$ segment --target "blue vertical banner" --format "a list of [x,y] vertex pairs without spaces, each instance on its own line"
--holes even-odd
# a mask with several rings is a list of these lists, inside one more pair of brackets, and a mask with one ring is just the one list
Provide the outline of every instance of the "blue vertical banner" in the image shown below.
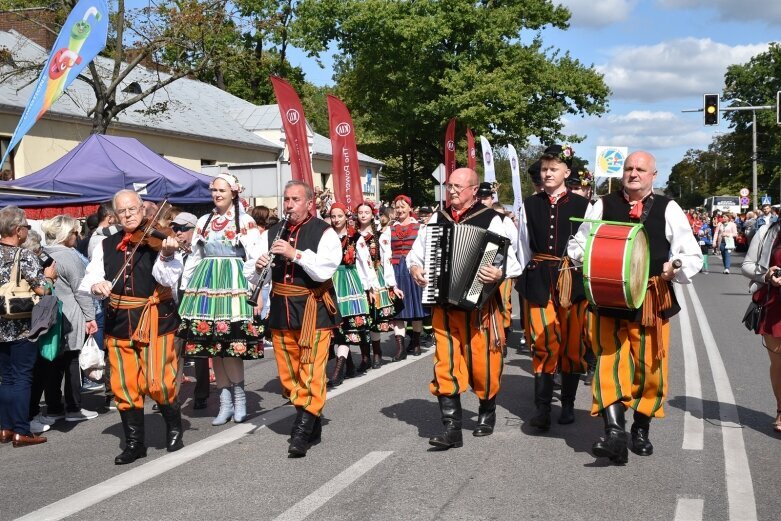
[[66,20],[35,86],[0,164],[4,163],[10,153],[29,130],[58,99],[81,72],[106,46],[109,16],[106,0],[81,0],[73,9]]

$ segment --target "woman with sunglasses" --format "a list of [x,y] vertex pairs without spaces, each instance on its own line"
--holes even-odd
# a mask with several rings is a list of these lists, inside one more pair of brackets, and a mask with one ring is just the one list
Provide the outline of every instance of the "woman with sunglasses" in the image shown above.
[[243,188],[231,174],[219,174],[211,183],[212,198],[215,206],[212,212],[199,218],[191,245],[192,252],[187,258],[181,283],[184,293],[180,302],[179,311],[182,321],[178,334],[184,339],[184,355],[212,357],[217,386],[220,392],[220,410],[212,425],[223,425],[232,419],[237,423],[243,422],[247,417],[243,360],[263,358],[262,328],[255,318],[254,310],[247,301],[249,294],[249,285],[243,273],[244,261],[254,263],[259,256],[260,234],[254,220],[245,211],[238,197]]

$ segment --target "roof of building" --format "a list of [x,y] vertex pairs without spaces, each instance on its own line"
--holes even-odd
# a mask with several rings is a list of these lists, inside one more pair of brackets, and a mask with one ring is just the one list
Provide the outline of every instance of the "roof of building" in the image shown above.
[[[260,136],[254,132],[281,128],[281,119],[277,105],[256,105],[206,83],[182,77],[121,112],[116,119],[118,124],[144,130],[160,131],[200,139],[228,142],[247,147],[258,147],[279,152],[283,147],[281,141],[273,141]],[[77,80],[73,82],[62,97],[54,103],[44,118],[70,117],[86,119],[96,100],[92,87],[85,82]],[[15,64],[42,63],[49,57],[47,51],[15,30],[0,32],[0,47],[10,50]],[[0,106],[22,113],[35,87],[32,71],[28,77],[14,76],[0,83]],[[145,89],[170,75],[138,65],[125,78],[117,92],[117,102],[121,103],[135,95],[133,88]],[[330,139],[314,133],[314,154],[331,157]],[[99,56],[94,62],[105,77],[110,77],[114,61]],[[359,152],[360,161],[381,165],[381,161]],[[0,74],[7,73],[13,65],[5,64],[0,67]]]

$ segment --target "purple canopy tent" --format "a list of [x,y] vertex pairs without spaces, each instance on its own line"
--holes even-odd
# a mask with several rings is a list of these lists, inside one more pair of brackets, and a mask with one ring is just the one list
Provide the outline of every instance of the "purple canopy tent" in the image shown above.
[[0,206],[15,205],[26,209],[30,218],[44,218],[63,213],[80,217],[92,213],[98,203],[110,201],[114,194],[121,189],[130,189],[138,191],[144,200],[157,202],[167,198],[173,204],[199,204],[211,202],[210,183],[211,177],[181,167],[160,156],[137,140],[132,138],[95,134],[86,139],[63,157],[39,171],[14,181],[0,182],[0,186],[9,186],[79,193],[80,197],[55,197],[45,200],[34,200],[9,196],[0,197]]

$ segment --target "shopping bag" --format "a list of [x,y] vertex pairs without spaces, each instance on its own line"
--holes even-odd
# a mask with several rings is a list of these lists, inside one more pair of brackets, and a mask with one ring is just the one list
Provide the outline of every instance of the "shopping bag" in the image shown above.
[[81,350],[79,358],[79,364],[81,369],[88,378],[95,381],[100,381],[103,376],[103,370],[105,366],[104,358],[103,354],[93,336],[89,335]]

